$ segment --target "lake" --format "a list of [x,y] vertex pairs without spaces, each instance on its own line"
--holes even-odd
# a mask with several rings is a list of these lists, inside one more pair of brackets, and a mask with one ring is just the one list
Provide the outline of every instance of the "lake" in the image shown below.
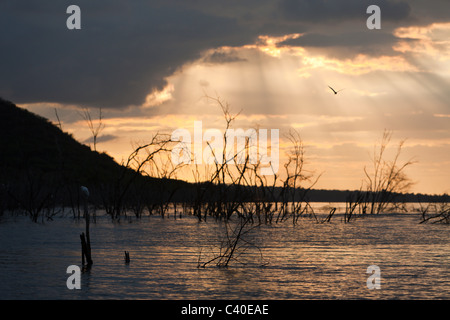
[[[105,299],[272,299],[282,300],[291,299],[450,299],[450,225],[436,224],[420,224],[420,215],[413,213],[370,215],[345,224],[337,213],[329,223],[320,224],[309,218],[301,218],[295,227],[291,221],[255,227],[242,237],[241,243],[246,245],[246,252],[239,248],[239,261],[232,261],[228,268],[218,268],[212,264],[204,268],[197,268],[199,259],[205,261],[214,255],[224,238],[225,224],[211,219],[199,223],[196,218],[188,216],[176,219],[153,216],[137,219],[124,219],[114,223],[106,217],[97,217],[96,223],[91,223],[91,244],[94,264],[90,271],[81,274],[81,290],[69,290],[66,285],[68,265],[81,265],[80,233],[85,229],[84,219],[79,221],[69,217],[59,217],[44,223],[33,223],[26,217],[3,217],[0,223],[0,299],[62,299],[66,300]],[[380,289],[369,290],[367,286],[367,267],[377,265],[380,271]],[[124,264],[124,250],[130,253],[131,263]]]

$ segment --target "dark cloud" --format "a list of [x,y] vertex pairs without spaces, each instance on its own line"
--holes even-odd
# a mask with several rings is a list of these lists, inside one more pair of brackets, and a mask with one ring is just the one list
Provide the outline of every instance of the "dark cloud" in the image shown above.
[[352,47],[356,46],[361,47],[369,45],[393,45],[398,39],[390,33],[380,32],[374,32],[362,30],[363,31],[332,34],[308,33],[298,38],[287,40],[278,44],[280,46],[291,46],[314,47],[337,47],[341,46],[348,47]]
[[222,64],[226,63],[239,62],[246,61],[246,59],[241,58],[235,54],[231,52],[226,52],[218,50],[216,50],[211,53],[206,55],[203,59],[203,62],[209,64]]
[[354,20],[367,20],[366,9],[371,5],[378,5],[381,9],[383,21],[396,21],[408,19],[411,9],[407,2],[403,1],[379,0],[344,0],[338,1],[316,0],[280,0],[280,10],[284,17],[291,20],[297,20],[318,23]]
[[450,18],[450,6],[448,0],[435,0],[431,1],[415,0],[409,0],[408,2],[411,8],[411,15],[413,19],[414,24],[422,25],[426,25],[431,23],[442,22],[448,22]]
[[199,58],[201,52],[207,49],[223,45],[240,45],[251,41],[239,28],[234,19],[208,15],[199,12],[161,6],[153,6],[145,1],[134,1],[130,4],[116,1],[78,1],[82,15],[81,30],[67,30],[65,21],[69,15],[65,13],[69,2],[63,1],[39,1],[39,6],[35,5],[36,1],[23,1],[19,4],[12,1],[3,2],[0,6],[0,18],[2,29],[0,48],[2,54],[1,65],[0,92],[9,99],[18,103],[28,103],[41,101],[54,102],[111,108],[142,103],[149,92],[154,88],[161,89],[165,84],[165,79],[186,62]]
[[[391,48],[400,40],[391,33],[395,28],[411,23],[414,19],[411,15],[411,7],[406,1],[380,0],[346,0],[338,1],[316,0],[280,0],[278,9],[284,20],[299,24],[304,26],[303,36],[295,39],[290,39],[278,44],[281,46],[297,46],[321,49],[329,55],[339,58],[349,58],[360,53],[373,56],[399,54]],[[366,23],[369,16],[366,9],[371,5],[379,5],[381,12],[381,30],[368,30]],[[402,39],[402,41],[409,41],[409,39]]]
[[[114,140],[118,138],[118,136],[112,135],[102,135],[98,137],[97,136],[96,143],[106,142]],[[93,143],[94,143],[94,138],[92,137],[88,138],[81,142],[84,143],[88,143],[86,144]]]
[[391,33],[382,30],[375,32],[368,29],[363,29],[359,31],[344,31],[333,33],[323,34],[325,33],[306,33],[302,36],[295,39],[291,39],[278,43],[278,46],[294,46],[317,48],[329,48],[334,51],[332,54],[337,56],[341,53],[347,55],[352,54],[354,55],[362,53],[370,56],[389,55],[398,55],[397,51],[393,50],[393,46],[397,44],[400,41],[406,41],[410,42],[415,40],[404,38],[399,39]]

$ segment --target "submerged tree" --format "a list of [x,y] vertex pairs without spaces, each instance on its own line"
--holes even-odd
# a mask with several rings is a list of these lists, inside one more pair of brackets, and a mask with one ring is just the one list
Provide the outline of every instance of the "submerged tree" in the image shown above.
[[424,205],[419,201],[421,215],[422,219],[420,224],[430,222],[434,224],[435,223],[450,224],[450,206],[447,202],[437,203],[428,203]]
[[386,151],[391,140],[392,136],[392,132],[385,130],[383,134],[382,139],[379,146],[375,144],[372,161],[372,169],[370,172],[365,166],[364,171],[366,178],[365,182],[366,186],[368,207],[371,213],[379,213],[385,210],[389,204],[393,202],[397,194],[407,192],[414,183],[409,179],[404,170],[415,162],[411,160],[404,162],[400,162],[400,157],[405,140],[400,141],[395,154],[392,160],[386,160]]
[[[321,174],[314,176],[314,173],[305,169],[305,148],[299,132],[295,130],[290,130],[287,138],[290,143],[290,147],[286,153],[287,157],[287,161],[284,165],[285,171],[285,179],[281,191],[282,207],[277,218],[277,222],[279,219],[282,221],[291,215],[294,225],[303,213],[311,212],[312,209],[308,201],[308,194],[321,177]],[[289,204],[291,208],[289,211]]]
[[[101,184],[101,193],[104,209],[113,219],[120,219],[121,214],[126,212],[129,208],[126,204],[129,204],[130,193],[133,189],[132,186],[140,186],[139,183],[148,178],[145,170],[146,166],[154,164],[155,159],[159,153],[167,153],[171,151],[171,144],[173,143],[168,135],[156,133],[148,143],[138,145],[128,157],[126,161],[122,163],[120,170],[116,172],[110,177],[110,181]],[[144,190],[133,190],[136,192],[144,192]]]
[[[247,259],[245,258],[245,254],[252,255],[252,249],[256,251],[260,261],[260,265],[264,265],[261,249],[254,243],[250,241],[249,236],[254,229],[260,225],[253,225],[250,218],[241,216],[233,220],[223,220],[223,227],[224,229],[219,240],[219,243],[212,248],[212,253],[205,255],[200,251],[198,258],[197,268],[204,268],[210,265],[214,265],[218,267],[228,267],[233,262],[242,264],[246,264]],[[207,260],[201,260],[204,256]]]

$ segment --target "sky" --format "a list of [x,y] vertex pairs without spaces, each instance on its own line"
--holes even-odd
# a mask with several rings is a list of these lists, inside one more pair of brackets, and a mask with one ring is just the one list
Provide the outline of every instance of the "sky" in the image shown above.
[[[149,140],[156,133],[171,133],[179,128],[193,131],[195,121],[202,121],[203,129],[224,129],[224,119],[217,101],[206,97],[219,98],[237,115],[234,127],[246,130],[250,128],[277,129],[280,134],[280,169],[288,142],[286,136],[290,130],[298,130],[305,147],[305,167],[320,177],[316,189],[359,189],[364,178],[364,167],[371,166],[371,155],[384,130],[392,131],[390,157],[400,141],[405,140],[400,161],[415,160],[405,172],[415,183],[410,192],[437,194],[450,192],[450,7],[448,0],[414,0],[404,1],[382,0],[248,0],[208,1],[204,0],[64,1],[3,0],[0,4],[0,96],[57,123],[57,114],[63,128],[81,142],[92,146],[91,134],[81,114],[87,108],[95,120],[101,107],[104,128],[98,138],[97,150],[108,153],[119,162],[127,158],[135,145]],[[65,24],[71,14],[66,13],[67,6],[77,4],[81,10],[81,29],[69,30]],[[366,23],[370,15],[365,11],[369,5],[378,5],[381,11],[381,29],[369,29]],[[335,95],[328,86],[341,91]],[[178,178],[188,180],[192,178],[187,175]]]

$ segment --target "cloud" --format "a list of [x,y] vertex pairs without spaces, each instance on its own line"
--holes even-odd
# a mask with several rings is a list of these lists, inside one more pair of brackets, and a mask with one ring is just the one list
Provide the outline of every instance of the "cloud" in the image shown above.
[[0,3],[0,19],[2,26],[2,39],[0,46],[2,52],[0,90],[7,98],[18,103],[51,102],[108,108],[120,108],[130,105],[140,105],[144,103],[148,94],[153,91],[161,91],[167,84],[165,79],[187,62],[198,59],[203,51],[222,45],[238,45],[251,40],[240,28],[234,19],[212,15],[184,8],[170,7],[146,1],[123,2],[118,0],[105,2],[80,0],[76,3],[81,9],[81,30],[67,30],[66,25],[68,1],[58,1],[42,0],[37,7],[34,1],[23,1],[19,3],[8,1]]
[[212,50],[205,55],[202,61],[203,62],[209,64],[220,64],[236,62],[242,62],[247,60],[238,56],[232,52],[229,52],[223,49],[215,49],[217,50]]
[[404,1],[376,0],[347,0],[337,1],[315,0],[280,0],[280,11],[285,18],[292,20],[299,20],[317,23],[329,23],[339,21],[344,22],[350,20],[363,20],[367,19],[366,10],[369,5],[377,5],[381,8],[382,12],[383,21],[397,21],[406,19],[409,17],[411,9],[408,3]]
[[444,22],[448,22],[450,15],[450,8],[448,0],[433,0],[432,2],[428,1],[418,0],[407,0],[411,8],[411,16],[413,20],[413,24],[418,25],[427,25],[431,23]]
[[[432,65],[437,61],[450,61],[450,56],[449,52],[450,48],[450,40],[448,36],[450,29],[450,22],[445,23],[435,23],[425,26],[412,26],[399,28],[394,31],[394,33],[400,41],[397,44],[394,49],[411,57],[418,56],[427,58],[420,59],[422,60],[432,62],[427,64]],[[447,69],[440,66],[436,69]],[[432,70],[436,72],[440,70]]]
[[300,47],[322,49],[322,51],[327,52],[329,56],[344,57],[355,56],[359,54],[364,54],[370,56],[388,55],[389,56],[398,55],[398,52],[392,48],[402,42],[409,42],[413,40],[406,38],[399,38],[395,36],[390,32],[380,31],[374,32],[364,28],[357,31],[344,31],[321,33],[306,33],[299,37],[294,39],[289,39],[278,43],[279,48],[285,46],[292,47]]
[[143,107],[152,107],[160,105],[167,101],[171,100],[174,89],[173,85],[169,83],[166,87],[164,87],[161,91],[155,90],[147,96],[144,105],[143,103]]
[[[118,138],[118,136],[112,135],[102,135],[98,137],[97,136],[96,143],[106,142],[114,140]],[[81,142],[84,143],[92,143],[94,142],[94,138],[92,137],[88,138]]]

